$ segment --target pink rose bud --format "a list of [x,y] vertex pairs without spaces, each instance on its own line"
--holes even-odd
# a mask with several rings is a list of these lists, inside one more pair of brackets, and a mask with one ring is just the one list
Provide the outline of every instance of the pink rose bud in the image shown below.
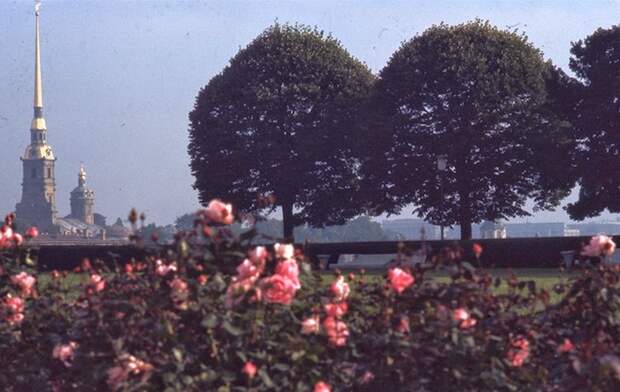
[[77,343],[72,341],[66,344],[57,344],[54,348],[52,353],[53,357],[63,362],[67,367],[71,366],[71,361],[73,358],[75,349],[77,348]]
[[350,293],[350,288],[348,284],[344,280],[344,276],[338,276],[337,280],[331,284],[330,289],[336,301],[343,301],[347,299]]
[[301,333],[304,334],[315,334],[319,332],[320,330],[320,319],[318,315],[314,315],[306,319],[301,323],[302,325]]
[[331,388],[330,385],[322,381],[320,381],[315,384],[313,392],[331,392]]
[[242,371],[248,378],[252,379],[255,375],[257,371],[257,367],[251,362],[250,361],[246,362],[242,370]]
[[557,350],[559,354],[560,353],[564,353],[572,351],[576,348],[575,347],[571,341],[571,340],[565,338],[562,344],[558,346]]

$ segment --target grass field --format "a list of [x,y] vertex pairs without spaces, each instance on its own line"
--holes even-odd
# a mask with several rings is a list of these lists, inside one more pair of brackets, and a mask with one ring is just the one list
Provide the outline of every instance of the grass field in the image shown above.
[[[553,289],[557,284],[568,282],[570,278],[579,275],[580,271],[577,270],[569,272],[556,269],[488,269],[487,271],[494,277],[502,279],[501,285],[495,289],[498,294],[508,293],[509,287],[505,279],[514,274],[519,281],[534,281],[538,289],[544,289],[550,292],[550,299],[552,303],[559,301],[560,297]],[[447,271],[439,271],[430,273],[425,276],[442,283],[449,283],[452,279]],[[369,281],[374,281],[379,282],[384,280],[385,271],[381,270],[372,270],[367,272],[366,279]],[[323,281],[327,284],[332,281],[331,276],[337,272],[330,271],[325,273]]]
[[[494,277],[502,278],[502,282],[500,286],[495,289],[499,293],[504,293],[508,291],[508,286],[505,280],[512,272],[521,281],[534,281],[538,289],[542,288],[548,290],[551,296],[551,301],[554,302],[558,301],[560,297],[552,288],[559,283],[566,283],[571,277],[579,274],[579,271],[569,272],[552,269],[489,269],[488,272]],[[77,297],[89,279],[88,274],[70,272],[60,283],[61,287],[67,296],[72,297]],[[451,279],[448,272],[440,271],[427,274],[427,277],[442,283],[449,283]],[[366,276],[367,281],[373,281],[379,283],[384,281],[384,275],[385,271],[374,270],[368,272]],[[39,285],[44,287],[52,283],[51,275],[47,273],[42,273],[38,275]],[[332,282],[335,271],[327,271],[322,274],[324,284],[328,285]]]

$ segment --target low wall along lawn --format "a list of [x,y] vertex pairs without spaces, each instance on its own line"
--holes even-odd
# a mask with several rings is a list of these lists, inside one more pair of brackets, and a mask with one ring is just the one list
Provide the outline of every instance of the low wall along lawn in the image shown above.
[[[365,242],[341,243],[300,243],[295,246],[303,250],[306,256],[318,263],[318,255],[329,258],[330,264],[336,263],[340,255],[351,254],[370,255],[393,254],[403,249],[418,250],[424,245],[430,246],[435,254],[445,247],[460,247],[467,256],[471,256],[473,243],[479,244],[484,248],[479,260],[484,268],[558,268],[562,262],[561,251],[574,251],[577,255],[581,248],[589,241],[591,237],[546,237],[544,238],[534,238],[494,239],[462,241],[447,240],[441,241]],[[101,259],[108,262],[115,260],[122,262],[143,258],[148,251],[149,246],[91,241],[89,245],[78,242],[74,244],[66,243],[59,245],[48,243],[41,245],[30,246],[31,251],[38,259],[41,270],[72,270],[85,258],[92,259]]]

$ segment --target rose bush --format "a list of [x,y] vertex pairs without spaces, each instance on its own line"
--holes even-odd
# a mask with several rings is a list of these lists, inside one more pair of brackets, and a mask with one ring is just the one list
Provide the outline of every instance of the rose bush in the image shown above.
[[[327,274],[315,271],[291,245],[279,244],[271,249],[251,246],[252,232],[235,238],[227,226],[232,208],[215,202],[212,212],[204,212],[192,231],[178,234],[174,245],[155,250],[145,259],[109,265],[96,261],[82,263],[79,273],[58,272],[42,275],[16,235],[10,218],[3,224],[0,277],[0,386],[3,391],[271,391],[441,391],[458,389],[462,391],[554,391],[575,390],[608,391],[620,388],[620,270],[602,263],[554,287],[560,301],[550,302],[550,294],[532,281],[520,281],[514,277],[502,281],[460,259],[454,251],[439,252],[433,265],[444,265],[452,275],[445,284],[428,276],[433,267],[394,266],[381,279],[358,275]],[[495,289],[503,282],[507,290]]]

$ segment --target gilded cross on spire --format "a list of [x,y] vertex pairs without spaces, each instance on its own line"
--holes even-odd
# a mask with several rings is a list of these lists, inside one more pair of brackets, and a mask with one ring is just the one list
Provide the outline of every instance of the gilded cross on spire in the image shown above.
[[82,186],[82,187],[86,185],[86,172],[84,168],[83,162],[80,162],[80,170],[78,174],[78,186]]

